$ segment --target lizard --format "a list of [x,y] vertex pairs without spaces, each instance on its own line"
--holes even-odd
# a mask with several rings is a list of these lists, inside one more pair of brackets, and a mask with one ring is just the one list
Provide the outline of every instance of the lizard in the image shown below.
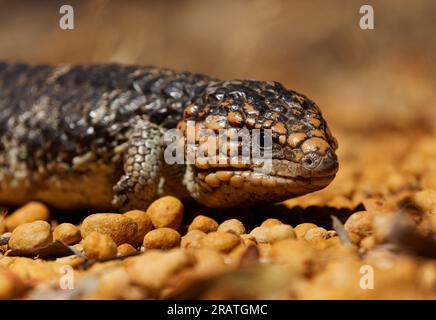
[[[0,203],[13,206],[36,200],[61,209],[128,210],[134,208],[145,208],[157,197],[167,194],[193,199],[199,203],[212,208],[240,207],[265,202],[278,202],[322,189],[333,180],[338,170],[337,143],[316,103],[296,91],[286,89],[282,84],[272,81],[244,80],[222,80],[199,74],[149,66],[112,64],[82,65],[50,65],[0,62]],[[181,139],[186,141],[186,126],[189,120],[197,127],[214,131],[225,128],[268,129],[271,133],[271,169],[267,172],[255,172],[255,164],[213,164],[201,165],[197,163],[167,164],[164,158],[166,148],[165,133],[173,128],[182,132]]]

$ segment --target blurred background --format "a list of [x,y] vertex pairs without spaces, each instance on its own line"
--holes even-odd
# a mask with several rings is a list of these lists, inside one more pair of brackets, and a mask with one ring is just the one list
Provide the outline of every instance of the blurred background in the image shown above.
[[[12,61],[20,60],[35,63],[84,63],[115,62],[131,64],[149,64],[208,74],[220,78],[246,78],[274,80],[309,96],[319,104],[333,127],[338,126],[351,130],[374,127],[406,128],[417,123],[425,124],[435,118],[436,30],[436,2],[431,0],[403,1],[324,1],[320,0],[300,1],[233,0],[229,1],[103,1],[21,1],[2,0],[0,4],[0,58]],[[71,4],[75,10],[75,30],[60,30],[59,25],[59,8],[64,4]],[[359,29],[359,7],[364,4],[372,4],[375,12],[375,30]]]
[[[18,1],[2,0],[0,4],[0,60],[55,64],[66,63],[102,63],[115,62],[128,64],[155,65],[206,74],[224,79],[243,78],[277,81],[308,96],[318,103],[333,132],[339,141],[342,171],[330,190],[338,191],[341,181],[362,172],[362,160],[371,174],[375,165],[381,177],[404,169],[399,167],[399,159],[411,153],[418,140],[424,145],[431,145],[436,139],[420,141],[422,135],[433,131],[436,123],[436,18],[436,1],[428,0],[402,1],[341,1],[335,0],[287,1],[245,0],[203,1],[199,0],[163,1],[64,1]],[[59,26],[59,8],[64,4],[71,4],[75,11],[75,30],[61,30]],[[372,5],[375,12],[375,30],[361,30],[359,26],[359,8],[364,4]],[[373,183],[378,191],[378,182]]]

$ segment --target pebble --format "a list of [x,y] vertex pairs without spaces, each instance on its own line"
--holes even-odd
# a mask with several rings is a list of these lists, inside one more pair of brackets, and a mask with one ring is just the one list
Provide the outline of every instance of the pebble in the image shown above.
[[50,224],[45,221],[36,221],[28,223],[22,224],[16,227],[12,232],[11,237],[9,241],[9,248],[13,250],[20,250],[27,251],[31,252],[35,250],[46,246],[51,243],[53,238],[52,235]]
[[117,247],[115,243],[111,237],[105,234],[102,234],[94,231],[85,237],[83,242],[83,246],[85,254],[89,259],[100,259],[109,258],[113,257],[117,255]]
[[297,239],[304,239],[305,235],[306,234],[308,230],[319,227],[315,224],[311,223],[300,223],[302,224],[298,224],[294,229]]
[[82,238],[86,238],[90,234],[95,231],[101,234],[109,235],[118,246],[124,243],[129,243],[131,244],[135,242],[138,229],[138,227],[134,220],[126,216],[120,214],[108,213],[99,213],[90,215],[83,220],[81,227],[81,232]]
[[184,268],[190,266],[196,262],[193,256],[185,251],[180,249],[172,249],[168,251],[151,250],[139,256],[131,258],[125,263],[126,270],[131,282],[146,288],[152,291],[152,293],[162,288],[170,279],[172,275]]
[[133,242],[133,245],[137,246],[142,244],[144,237],[147,233],[153,229],[153,225],[151,219],[147,213],[143,211],[139,210],[132,210],[125,213],[123,215],[133,220],[137,225],[137,231],[135,239]]
[[49,210],[45,204],[38,202],[30,202],[25,205],[21,207],[5,217],[4,222],[5,226],[8,231],[12,231],[18,226],[22,224],[31,222],[39,220],[44,221],[50,221],[50,214]]
[[270,218],[266,219],[266,220],[262,222],[260,226],[263,227],[268,227],[270,226],[283,224],[279,219],[273,218]]
[[152,222],[154,228],[165,228],[163,227],[171,228],[175,230],[179,229],[183,219],[184,213],[184,207],[182,202],[178,199],[174,197],[170,196],[165,196],[156,200],[150,205],[146,211]]
[[53,232],[53,240],[56,241],[60,241],[68,245],[72,245],[77,243],[81,241],[81,236],[80,229],[76,226],[70,223],[62,223],[55,228]]
[[295,233],[291,225],[285,224],[273,224],[269,226],[262,226],[254,228],[250,233],[255,239],[258,244],[263,243],[272,243],[279,240],[288,239],[292,239],[296,237]]
[[125,243],[126,244],[122,244],[117,247],[117,256],[123,256],[132,254],[137,252],[137,251],[131,244]]
[[18,298],[26,292],[28,285],[26,285],[22,279],[13,272],[4,267],[0,267],[0,300],[13,299]]
[[371,235],[373,232],[373,214],[368,211],[360,211],[352,214],[347,220],[344,225],[344,227],[347,232],[350,239],[353,243],[358,243],[367,236]]
[[325,228],[319,227],[315,228],[312,228],[307,231],[304,237],[304,240],[311,242],[312,241],[317,241],[315,240],[320,239],[324,240],[328,238],[329,237],[328,232]]
[[186,235],[182,237],[180,247],[186,249],[188,248],[193,249],[197,249],[201,248],[201,241],[204,237],[207,234],[202,231],[198,230],[190,230]]
[[241,235],[246,233],[246,230],[242,222],[237,219],[230,219],[223,222],[218,226],[217,231],[220,232],[231,232],[237,235]]
[[179,246],[181,241],[181,237],[179,233],[175,230],[171,228],[160,228],[151,231],[144,236],[143,243],[145,250],[158,249],[165,250],[173,248]]
[[210,232],[204,236],[201,240],[201,247],[211,249],[218,251],[222,253],[228,253],[238,245],[241,243],[241,238],[237,235],[232,233],[218,232]]
[[193,220],[189,226],[188,231],[197,230],[203,231],[203,232],[207,233],[216,231],[218,228],[218,223],[213,219],[203,215],[197,215]]

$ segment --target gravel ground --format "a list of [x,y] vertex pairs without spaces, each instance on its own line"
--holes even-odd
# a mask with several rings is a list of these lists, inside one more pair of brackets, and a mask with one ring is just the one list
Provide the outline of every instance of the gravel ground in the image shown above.
[[436,299],[436,119],[435,79],[434,2],[416,0],[413,5],[373,1],[376,14],[376,30],[364,32],[357,28],[359,1],[294,3],[286,1],[267,2],[255,1],[248,8],[244,1],[218,2],[182,1],[179,5],[136,1],[72,2],[77,14],[76,31],[62,31],[57,28],[58,9],[51,1],[38,6],[30,2],[0,2],[0,58],[30,62],[67,63],[119,62],[156,65],[205,73],[222,78],[244,78],[273,79],[310,96],[319,104],[339,144],[340,169],[335,180],[324,190],[277,204],[235,211],[211,210],[170,197],[160,198],[144,211],[136,210],[123,214],[89,212],[66,215],[36,202],[17,208],[6,208],[8,214],[0,219],[0,298],[47,299],[164,299],[168,298],[239,299]]
[[[134,210],[124,214],[100,213],[89,215],[79,224],[59,223],[42,203],[30,203],[6,216],[1,225],[5,244],[0,247],[0,297],[7,298],[135,299],[140,298],[204,298],[345,299],[436,298],[436,191],[435,134],[423,134],[409,142],[402,133],[380,134],[378,144],[368,143],[362,135],[360,149],[341,153],[342,168],[333,184],[321,192],[287,201],[282,204],[234,212],[219,212],[190,205],[185,207],[177,198],[165,197],[156,200],[146,211]],[[344,137],[342,150],[350,150],[357,137]],[[62,290],[61,283],[68,283],[69,278],[75,290]],[[68,245],[62,250],[52,244],[60,241]],[[338,217],[338,223],[332,223],[331,216]]]

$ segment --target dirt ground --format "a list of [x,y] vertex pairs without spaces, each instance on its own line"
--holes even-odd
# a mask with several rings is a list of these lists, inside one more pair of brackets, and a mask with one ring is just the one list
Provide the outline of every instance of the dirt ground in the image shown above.
[[[326,189],[276,205],[232,213],[200,212],[220,224],[230,218],[238,218],[245,228],[243,244],[228,249],[208,244],[184,237],[198,209],[186,208],[180,232],[183,249],[162,250],[124,259],[96,263],[84,270],[82,261],[31,259],[20,257],[0,256],[0,297],[49,298],[60,296],[67,298],[133,299],[140,298],[199,298],[346,299],[436,299],[436,124],[436,26],[434,1],[367,1],[375,9],[375,30],[359,29],[359,1],[182,1],[174,2],[132,1],[70,1],[75,11],[75,30],[62,30],[58,27],[60,2],[54,1],[0,1],[0,60],[36,63],[121,63],[159,66],[208,74],[222,79],[245,78],[277,81],[308,96],[317,102],[339,144],[338,152],[340,167],[337,177]],[[268,218],[276,218],[294,230],[279,240],[249,232]],[[64,264],[73,265],[78,290],[59,290],[59,268]],[[161,269],[157,281],[143,275]],[[337,216],[342,224],[332,225],[331,215]],[[374,276],[373,287],[366,277],[372,271]],[[315,224],[316,231],[309,232],[308,222]]]

